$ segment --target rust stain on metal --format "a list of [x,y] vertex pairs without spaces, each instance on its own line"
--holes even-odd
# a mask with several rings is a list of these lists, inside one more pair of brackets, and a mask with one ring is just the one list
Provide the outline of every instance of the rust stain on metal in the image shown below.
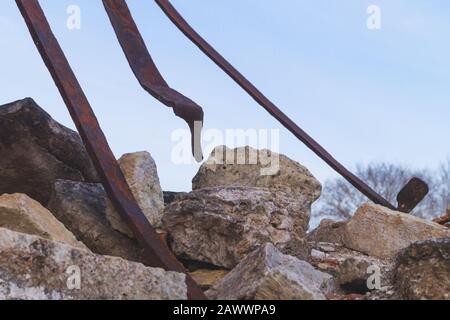
[[156,231],[150,224],[140,209],[136,202],[101,129],[93,111],[76,78],[62,50],[52,32],[44,13],[37,0],[15,0],[25,20],[34,41],[61,94],[74,121],[90,156],[96,168],[102,179],[103,184],[115,208],[127,223],[144,249],[146,264],[153,267],[159,267],[169,270],[185,273],[188,287],[188,295],[190,299],[207,299],[203,293],[169,249],[161,240]]
[[[287,129],[332,168],[363,194],[375,203],[379,204],[391,209],[396,210],[393,205],[369,186],[363,181],[347,169],[339,162],[326,150],[285,114],[234,67],[218,52],[194,30],[168,0],[155,0],[162,10],[181,32],[189,39],[205,54],[214,62],[240,86],[260,105],[276,119]],[[403,210],[409,209],[410,205],[406,205]],[[413,195],[411,205],[416,201]],[[406,201],[406,196],[401,199]]]
[[202,108],[190,99],[170,87],[164,79],[153,60],[140,33],[125,1],[123,0],[103,0],[104,6],[120,44],[126,56],[130,66],[142,87],[149,93],[165,105],[174,109],[174,113],[187,122],[191,131],[193,154],[197,161],[201,161],[203,159],[201,147],[201,124],[199,129],[195,128],[195,122],[203,124],[204,114]]

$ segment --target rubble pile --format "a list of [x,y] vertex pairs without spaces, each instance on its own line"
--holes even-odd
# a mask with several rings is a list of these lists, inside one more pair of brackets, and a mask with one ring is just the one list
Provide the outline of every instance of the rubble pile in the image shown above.
[[[253,300],[450,299],[450,231],[443,216],[434,222],[368,203],[361,206],[348,221],[323,220],[315,230],[309,231],[312,204],[321,196],[321,185],[305,167],[283,155],[248,147],[233,149],[217,147],[193,179],[193,191],[185,193],[162,192],[155,162],[149,152],[126,153],[118,162],[142,211],[170,248],[210,299]],[[0,299],[117,299],[188,299],[184,274],[148,267],[143,264],[142,250],[131,232],[112,207],[78,134],[56,122],[30,98],[0,106]]]

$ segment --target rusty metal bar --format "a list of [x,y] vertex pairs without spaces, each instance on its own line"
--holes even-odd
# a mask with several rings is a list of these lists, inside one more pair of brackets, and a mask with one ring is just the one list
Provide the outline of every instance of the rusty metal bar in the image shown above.
[[[339,162],[335,158],[285,114],[260,91],[219,53],[191,27],[188,23],[172,5],[169,0],[155,0],[156,2],[167,16],[185,36],[189,39],[204,53],[213,61],[240,86],[259,104],[292,133],[310,149],[351,184],[373,202],[394,210],[396,209],[393,205],[359,178],[347,169]],[[416,204],[402,204],[403,209],[407,209],[414,208]],[[420,190],[428,192],[428,188],[423,181],[420,186]],[[413,184],[407,184],[408,189],[403,189],[401,193],[403,194],[413,186]],[[413,192],[417,195],[413,198],[413,202],[417,200],[417,196],[420,192]],[[421,193],[421,201],[426,194]],[[407,199],[404,195],[401,199]]]
[[398,206],[397,210],[402,212],[407,213],[411,212],[423,199],[427,195],[429,191],[428,185],[418,178],[412,178],[407,184],[398,194],[397,197]]
[[[174,113],[188,123],[191,131],[193,155],[197,161],[201,161],[203,158],[201,147],[201,127],[203,122],[204,114],[202,108],[188,98],[168,86],[154,62],[135,23],[127,5],[124,0],[103,0],[103,4],[121,46],[126,56],[130,66],[142,87],[149,93],[165,105],[174,109]],[[196,128],[195,123],[200,123],[200,128]]]
[[161,240],[140,209],[136,202],[101,129],[93,111],[73,72],[47,21],[44,13],[37,0],[15,0],[25,20],[34,41],[61,94],[74,121],[90,156],[101,178],[108,195],[121,217],[126,221],[144,250],[146,264],[153,267],[160,267],[168,270],[186,273],[188,289],[188,295],[190,299],[207,299],[203,293],[169,249]]

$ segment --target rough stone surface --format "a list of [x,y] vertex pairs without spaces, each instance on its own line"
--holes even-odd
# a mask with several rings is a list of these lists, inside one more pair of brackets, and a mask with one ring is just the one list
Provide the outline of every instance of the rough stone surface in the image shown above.
[[201,288],[201,289],[205,291],[209,289],[214,285],[223,279],[223,278],[231,271],[222,269],[216,270],[201,269],[190,273],[191,276],[194,280]]
[[[372,290],[383,290],[392,285],[392,276],[391,272],[393,267],[391,261],[368,256],[356,251],[345,248],[338,244],[328,243],[318,243],[313,246],[310,263],[318,269],[333,275],[337,286],[338,293],[351,294],[364,294]],[[369,282],[372,288],[368,286],[368,280],[375,272],[379,272],[380,277],[379,288],[374,280]]]
[[[138,263],[129,262],[119,258],[96,255],[84,250],[80,250],[58,242],[54,242],[37,237],[13,232],[6,229],[0,229],[0,300],[14,300],[18,299],[27,300],[97,300],[101,299],[114,300],[138,300],[187,299],[187,289],[185,283],[185,275],[173,272],[167,272],[161,269],[150,268]],[[79,274],[79,287],[76,279]]]
[[177,200],[177,198],[181,196],[187,194],[184,192],[177,192],[167,191],[163,191],[164,203],[166,205],[168,205]]
[[286,253],[292,253],[300,257],[303,244],[303,240],[310,218],[310,203],[308,197],[297,196],[294,202],[288,194],[281,191],[273,192],[268,189],[244,187],[200,189],[180,197],[166,208],[163,220],[163,229],[169,232],[171,247],[176,254],[184,258],[210,263],[214,265],[229,268],[236,266],[244,257],[258,246],[269,242],[274,244]]
[[90,249],[95,253],[105,255],[121,257],[127,260],[142,262],[142,251],[137,242],[125,235],[113,229],[106,218],[106,210],[107,196],[103,188],[100,184],[93,184],[70,181],[58,180],[55,183],[51,199],[48,206],[49,210],[80,240]]
[[416,242],[400,252],[396,259],[396,263],[394,279],[394,287],[399,296],[404,299],[417,300],[421,299],[440,300],[450,300],[450,238],[443,238],[439,239],[433,239],[424,241]]
[[[139,206],[153,227],[157,228],[161,226],[161,221],[164,208],[164,198],[159,179],[155,162],[148,152],[138,152],[123,155],[118,161],[122,171]],[[135,236],[116,211],[110,201],[108,202],[106,213],[107,218],[113,228],[133,238]]]
[[385,280],[386,276],[381,270],[381,264],[368,257],[356,255],[356,256],[345,259],[340,266],[338,275],[336,279],[338,285],[345,291],[353,293],[365,293],[376,289],[376,282],[373,280],[368,283],[369,278],[376,272],[380,271],[380,290],[382,285],[381,280]]
[[45,206],[49,200],[53,184],[56,179],[64,179],[77,181],[98,182],[97,174],[89,158],[79,135],[75,132],[61,125],[55,121],[31,99],[29,98],[6,105],[0,106],[0,194],[9,193],[7,194],[21,193],[26,194]]
[[0,228],[4,228],[23,233],[35,235],[51,240],[67,243],[69,245],[84,249],[88,249],[85,245],[78,241],[70,231],[66,229],[64,225],[55,218],[53,214],[36,201],[23,194],[17,194],[11,195],[5,194],[0,197]]
[[205,293],[212,299],[229,300],[320,300],[326,299],[325,295],[331,278],[328,274],[315,270],[309,263],[299,260],[291,256],[285,255],[279,251],[271,244],[266,244],[250,254],[219,283]]
[[320,222],[318,227],[312,231],[307,235],[307,240],[311,242],[324,242],[337,243],[341,244],[344,242],[345,228],[345,222],[337,222],[329,219],[325,219]]
[[382,258],[392,258],[402,249],[417,241],[426,240],[435,237],[439,238],[446,237],[450,237],[450,230],[447,228],[435,223],[410,215],[390,210],[382,206],[370,204],[365,204],[359,208],[354,216],[346,223],[345,230],[345,246],[351,249],[362,252],[371,256]]
[[295,197],[299,194],[306,198],[312,203],[320,196],[321,190],[321,185],[305,167],[283,155],[266,150],[257,150],[250,147],[231,149],[222,146],[216,148],[212,153],[209,159],[201,167],[198,173],[193,180],[193,190],[204,188],[237,186],[250,187],[260,187],[287,191]]

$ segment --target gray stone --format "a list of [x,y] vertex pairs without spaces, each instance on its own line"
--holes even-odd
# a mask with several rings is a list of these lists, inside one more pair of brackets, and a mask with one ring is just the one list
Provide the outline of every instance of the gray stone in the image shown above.
[[80,250],[58,242],[54,242],[37,237],[14,232],[4,229],[0,229],[0,300],[102,300],[179,300],[187,298],[187,288],[185,282],[185,275],[173,272],[167,272],[161,269],[146,267],[139,263],[128,262],[120,258],[96,255],[84,250]]
[[172,249],[179,256],[193,260],[200,261],[227,268],[231,268],[237,265],[244,257],[258,246],[269,242],[274,244],[285,253],[291,253],[299,257],[307,254],[307,249],[303,241],[310,217],[310,202],[307,196],[298,195],[294,201],[289,195],[281,191],[274,192],[268,189],[244,187],[200,189],[180,197],[166,208],[163,220],[163,229],[168,232]]
[[[123,155],[118,161],[122,171],[138,205],[152,226],[158,229],[161,225],[161,221],[164,208],[164,198],[159,179],[155,162],[148,152],[138,152]],[[110,201],[108,201],[106,212],[106,216],[113,228],[127,235],[131,238],[135,238],[132,232],[116,211]]]
[[23,100],[12,103],[0,107],[0,194],[6,193],[10,194],[19,193],[26,194],[45,206],[49,200],[53,184],[56,179],[64,179],[77,181],[98,182],[98,177],[79,135],[75,132],[61,125],[55,121],[31,99],[27,98]]
[[321,190],[321,185],[305,167],[283,155],[272,152],[268,150],[257,150],[250,147],[231,149],[221,146],[215,149],[208,160],[201,167],[198,173],[193,180],[193,189],[236,186],[269,188],[273,190],[283,190],[289,193],[295,198],[297,194],[307,198],[310,203],[314,202],[320,196]]
[[177,192],[167,191],[163,191],[164,203],[166,205],[168,205],[177,200],[177,198],[181,196],[186,195],[186,193],[184,192]]
[[333,243],[337,243],[341,244],[344,242],[345,228],[345,222],[337,222],[329,219],[325,219],[320,222],[318,227],[309,233],[308,232],[307,239],[308,241],[316,243],[321,242]]
[[402,249],[417,241],[429,239],[435,237],[450,237],[450,230],[444,226],[438,224],[412,215],[394,211],[382,206],[373,204],[364,204],[357,211],[353,217],[346,221],[342,222],[335,222],[331,220],[323,220],[318,228],[313,231],[307,236],[307,240],[312,243],[323,242],[338,243],[349,249],[361,252],[367,255],[383,259],[392,259]]
[[215,285],[206,293],[211,299],[226,300],[324,300],[331,281],[331,276],[325,273],[316,270],[308,263],[291,256],[285,255],[280,252],[270,243],[259,248],[250,254],[220,282]]
[[55,183],[51,199],[48,206],[49,210],[80,240],[91,250],[95,253],[105,255],[121,257],[127,260],[143,262],[143,253],[137,242],[133,239],[112,228],[106,217],[106,210],[107,196],[103,188],[100,184],[93,184],[70,181],[58,180]]
[[433,239],[417,242],[412,244],[400,252],[396,258],[396,262],[394,280],[394,288],[401,299],[416,300],[422,299],[435,300],[450,300],[450,238],[442,238],[440,239]]

